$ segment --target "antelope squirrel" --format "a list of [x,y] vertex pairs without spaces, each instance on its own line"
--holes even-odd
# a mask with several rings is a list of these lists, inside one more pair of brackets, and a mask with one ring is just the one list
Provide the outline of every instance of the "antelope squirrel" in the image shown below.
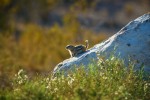
[[89,45],[88,40],[84,41],[86,42],[86,45],[79,45],[75,46],[71,45],[67,45],[66,48],[69,52],[72,58],[73,57],[80,55],[78,54],[84,53],[87,49]]

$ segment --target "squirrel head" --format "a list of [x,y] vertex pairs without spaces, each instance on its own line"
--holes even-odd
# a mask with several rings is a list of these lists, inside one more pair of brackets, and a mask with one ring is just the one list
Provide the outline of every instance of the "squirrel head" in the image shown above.
[[66,48],[68,50],[73,50],[75,47],[72,45],[67,45]]

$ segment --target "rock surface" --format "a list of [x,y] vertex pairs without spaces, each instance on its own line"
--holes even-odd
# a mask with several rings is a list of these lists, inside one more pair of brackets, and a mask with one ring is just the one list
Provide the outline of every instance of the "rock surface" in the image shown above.
[[96,45],[83,54],[78,56],[79,57],[75,57],[65,60],[57,65],[54,70],[53,73],[59,72],[63,71],[66,72],[74,67],[79,67],[79,65],[83,65],[82,64],[86,66],[92,62],[93,60],[97,60],[98,56],[101,55],[105,55],[107,59],[108,56],[114,51],[115,48],[115,52],[114,55],[126,61],[124,62],[127,63],[130,61],[128,60],[130,57],[131,61],[137,61],[137,63],[136,68],[139,69],[139,65],[144,64],[144,71],[150,73],[150,13],[147,14],[144,14],[144,15],[130,22],[118,32],[114,35],[105,41]]

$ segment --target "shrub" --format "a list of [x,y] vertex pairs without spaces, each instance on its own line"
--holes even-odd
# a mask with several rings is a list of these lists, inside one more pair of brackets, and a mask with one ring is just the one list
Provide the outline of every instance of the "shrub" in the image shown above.
[[[133,69],[135,65],[131,64],[128,67],[124,65],[123,61],[120,60],[116,58],[112,57],[112,58],[106,60],[100,59],[98,63],[94,63],[87,66],[85,66],[89,68],[88,72],[81,68],[76,70],[75,72],[69,74],[66,77],[62,75],[58,77],[53,78],[50,76],[45,77],[40,75],[39,75],[33,79],[26,79],[26,78],[22,76],[22,80],[27,80],[22,84],[20,84],[19,81],[13,83],[13,90],[9,91],[6,91],[5,94],[1,94],[1,98],[10,99],[8,98],[15,99],[42,99],[44,100],[55,99],[98,99],[106,100],[114,99],[118,100],[123,99],[129,99],[138,100],[136,99],[149,100],[150,98],[149,94],[150,92],[150,80],[143,80],[143,78],[142,74],[136,73],[136,75]],[[19,71],[19,76],[15,76],[20,78],[20,74],[25,76],[24,71]],[[22,72],[23,74],[20,73]]]

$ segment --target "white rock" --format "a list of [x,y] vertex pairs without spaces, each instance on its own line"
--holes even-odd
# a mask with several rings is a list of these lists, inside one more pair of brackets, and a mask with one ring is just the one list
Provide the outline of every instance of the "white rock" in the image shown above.
[[133,61],[137,61],[136,69],[139,69],[140,64],[144,64],[144,70],[149,73],[150,73],[150,12],[149,14],[145,14],[142,16],[130,22],[117,33],[105,41],[101,43],[96,45],[88,51],[83,54],[78,56],[79,57],[74,57],[66,60],[58,64],[55,68],[53,72],[54,74],[57,72],[62,71],[66,72],[70,69],[75,68],[73,67],[78,67],[83,64],[85,66],[86,66],[92,62],[92,60],[97,60],[98,56],[103,54],[104,56],[104,53],[107,58],[108,56],[113,53],[115,48],[115,56],[120,57],[118,58],[124,59],[126,64],[129,62],[129,58]]

